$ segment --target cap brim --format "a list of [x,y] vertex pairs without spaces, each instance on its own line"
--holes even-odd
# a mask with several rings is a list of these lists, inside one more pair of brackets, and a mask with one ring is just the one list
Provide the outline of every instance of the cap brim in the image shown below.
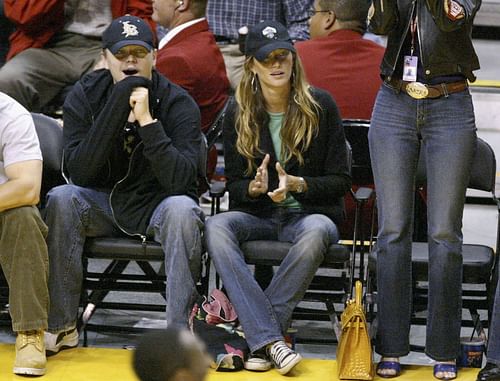
[[116,54],[121,48],[126,46],[135,45],[141,46],[145,48],[149,51],[153,49],[151,45],[144,41],[140,40],[123,40],[116,43],[112,46],[108,48],[112,54]]
[[267,44],[259,49],[255,52],[254,57],[259,61],[264,61],[271,52],[277,49],[285,49],[295,53],[296,51],[292,43],[287,41],[278,41]]

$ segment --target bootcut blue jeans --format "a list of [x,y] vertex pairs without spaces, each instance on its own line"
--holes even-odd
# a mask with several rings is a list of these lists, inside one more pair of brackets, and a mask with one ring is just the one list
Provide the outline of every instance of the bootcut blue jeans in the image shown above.
[[[327,216],[316,214],[306,214],[277,208],[271,217],[259,217],[245,212],[233,211],[222,213],[208,219],[206,227],[206,236],[207,248],[230,299],[238,314],[239,321],[242,325],[249,348],[254,351],[270,343],[283,339],[283,335],[289,327],[293,310],[303,297],[323,258],[330,244],[339,240],[336,225]],[[269,286],[264,290],[260,288],[244,259],[240,244],[252,240],[271,240],[294,243],[275,273]]]
[[470,94],[467,90],[436,99],[415,99],[384,84],[379,91],[374,108],[369,133],[369,145],[377,195],[379,227],[377,245],[378,328],[375,351],[386,357],[399,357],[409,353],[410,318],[412,309],[411,257],[416,169],[421,145],[425,151],[427,180],[427,212],[429,255],[429,286],[426,340],[426,354],[435,360],[442,361],[455,359],[459,352],[461,320],[462,240],[462,219],[465,194],[476,145],[476,131],[473,107]]
[[[49,321],[49,331],[54,332],[68,329],[75,326],[80,298],[83,271],[82,264],[82,252],[86,237],[125,236],[114,222],[109,204],[109,193],[72,185],[63,185],[54,188],[48,193],[45,217],[49,232],[47,240],[50,266],[49,275],[50,304]],[[172,196],[165,199],[155,208],[146,234],[161,244],[165,254],[166,292],[167,305],[166,310],[167,325],[178,325],[187,328],[188,317],[197,295],[195,284],[200,273],[202,244],[201,236],[204,220],[203,212],[196,202],[187,196]]]

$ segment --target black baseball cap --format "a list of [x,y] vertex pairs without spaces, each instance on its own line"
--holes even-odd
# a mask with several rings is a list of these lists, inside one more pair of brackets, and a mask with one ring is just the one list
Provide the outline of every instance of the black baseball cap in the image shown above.
[[263,21],[249,29],[245,44],[245,54],[248,56],[252,56],[261,61],[265,60],[268,55],[273,51],[277,49],[285,49],[294,52],[296,51],[293,45],[293,43],[286,28],[280,23],[276,21]]
[[154,45],[154,41],[153,34],[147,22],[141,18],[129,15],[127,15],[114,19],[103,33],[102,38],[103,49],[109,49],[113,55],[120,49],[125,46],[132,45],[142,46],[151,51]]

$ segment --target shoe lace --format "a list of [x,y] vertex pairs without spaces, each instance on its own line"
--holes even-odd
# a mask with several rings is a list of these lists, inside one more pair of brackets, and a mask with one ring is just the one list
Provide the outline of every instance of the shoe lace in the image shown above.
[[26,331],[21,333],[21,346],[22,348],[28,345],[34,345],[38,350],[42,350],[40,348],[40,344],[43,340],[41,331]]
[[281,364],[286,357],[293,354],[293,351],[283,342],[276,342],[271,348],[271,355],[277,364]]

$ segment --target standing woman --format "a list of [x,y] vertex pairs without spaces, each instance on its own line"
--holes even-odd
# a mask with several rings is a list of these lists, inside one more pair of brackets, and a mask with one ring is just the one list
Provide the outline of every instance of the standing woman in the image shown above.
[[[328,93],[310,87],[306,81],[301,64],[285,27],[278,22],[268,21],[256,25],[250,30],[246,40],[246,58],[243,77],[236,91],[236,101],[228,110],[224,123],[224,140],[225,172],[230,201],[230,211],[210,218],[206,227],[208,251],[227,292],[236,309],[252,354],[244,366],[250,370],[269,370],[272,362],[279,373],[286,374],[302,359],[284,343],[284,334],[289,326],[293,310],[305,293],[330,244],[339,240],[335,223],[341,219],[343,208],[342,197],[350,187],[351,182],[347,160],[346,144],[341,121],[336,105]],[[269,286],[264,291],[259,287],[244,259],[240,244],[250,240],[273,240],[293,243],[292,247],[276,272]]]
[[411,266],[411,249],[416,170],[420,146],[425,150],[427,179],[427,210],[429,257],[429,290],[426,341],[426,354],[435,361],[434,378],[450,380],[456,378],[457,370],[455,360],[459,353],[461,320],[462,244],[462,219],[465,194],[476,144],[476,131],[473,107],[466,80],[475,81],[473,70],[480,68],[471,40],[471,29],[474,17],[480,5],[481,0],[374,0],[369,27],[375,34],[388,34],[388,44],[381,66],[381,72],[384,82],[378,94],[373,112],[369,134],[370,150],[379,207],[379,228],[377,246],[378,310],[379,323],[375,350],[383,356],[376,370],[379,376],[394,377],[400,374],[399,357],[409,354],[409,336],[412,299]]

